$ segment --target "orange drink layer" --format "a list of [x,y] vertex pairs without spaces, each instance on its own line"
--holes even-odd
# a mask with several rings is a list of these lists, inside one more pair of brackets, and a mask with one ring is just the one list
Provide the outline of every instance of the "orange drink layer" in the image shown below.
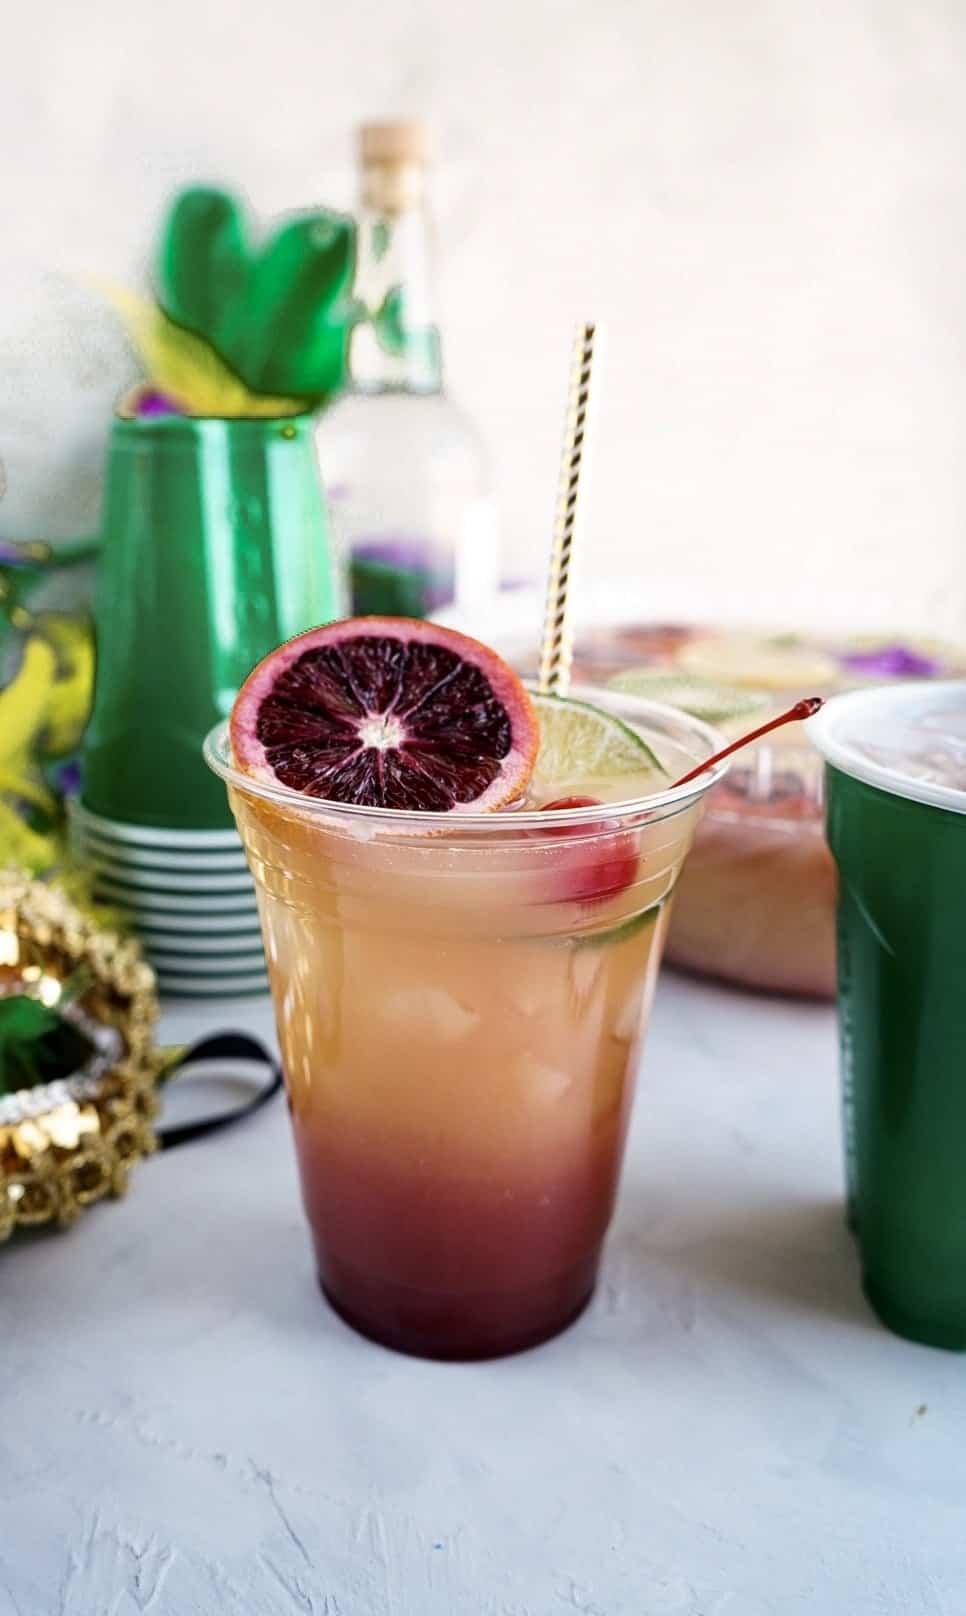
[[[612,1213],[641,1042],[675,887],[712,774],[693,785],[634,803],[607,803],[575,813],[411,814],[343,806],[254,782],[231,767],[224,738],[213,737],[208,756],[223,775],[255,878],[303,1191],[322,1287],[337,1310],[361,1331],[400,1349],[441,1357],[479,1357],[517,1350],[551,1336],[579,1313],[593,1290],[603,1239]],[[596,691],[592,699],[638,727],[673,774],[713,751],[714,734],[682,714]]]

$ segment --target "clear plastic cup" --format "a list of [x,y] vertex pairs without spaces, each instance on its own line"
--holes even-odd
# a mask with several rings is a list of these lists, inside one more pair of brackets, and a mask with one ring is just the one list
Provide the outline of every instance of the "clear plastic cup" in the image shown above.
[[[225,781],[256,883],[305,1204],[323,1289],[337,1311],[362,1332],[402,1351],[466,1359],[516,1351],[553,1335],[579,1314],[591,1295],[615,1197],[641,1040],[666,930],[671,895],[691,841],[704,793],[722,773],[721,765],[693,783],[639,800],[566,812],[414,814],[334,804],[257,781],[233,767],[223,725],[208,738],[207,761]],[[638,727],[675,778],[717,749],[721,737],[681,712],[611,693],[577,692]]]
[[[822,759],[801,735],[799,726],[788,726],[745,750],[721,783],[709,794],[694,845],[677,891],[666,953],[668,964],[753,989],[830,1000],[835,997],[835,866],[825,838]],[[742,719],[728,730],[746,729],[762,718]]]

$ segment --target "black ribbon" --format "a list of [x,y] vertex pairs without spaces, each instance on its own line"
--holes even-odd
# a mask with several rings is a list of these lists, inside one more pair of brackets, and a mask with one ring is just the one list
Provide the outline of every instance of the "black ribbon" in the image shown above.
[[161,1149],[171,1149],[232,1125],[249,1116],[267,1103],[283,1087],[281,1065],[267,1047],[255,1037],[239,1032],[221,1032],[204,1038],[188,1048],[164,1074],[165,1083],[178,1072],[186,1068],[214,1062],[222,1065],[227,1059],[257,1063],[267,1069],[267,1075],[252,1096],[229,1110],[188,1122],[159,1128],[157,1136]]

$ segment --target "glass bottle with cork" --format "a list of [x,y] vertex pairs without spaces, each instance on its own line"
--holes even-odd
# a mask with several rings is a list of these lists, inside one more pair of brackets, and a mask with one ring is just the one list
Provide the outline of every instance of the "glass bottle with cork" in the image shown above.
[[423,124],[408,122],[368,123],[359,130],[361,176],[356,293],[369,315],[355,327],[350,348],[350,389],[322,416],[318,429],[319,456],[334,528],[349,563],[353,612],[424,616],[452,603],[478,610],[498,586],[497,528],[482,446],[475,429],[444,391],[426,193],[430,144]]

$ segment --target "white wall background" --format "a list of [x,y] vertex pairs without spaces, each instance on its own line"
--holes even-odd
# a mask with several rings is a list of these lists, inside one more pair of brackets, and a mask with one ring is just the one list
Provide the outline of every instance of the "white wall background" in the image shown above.
[[129,279],[140,273],[165,199],[179,182],[206,177],[237,184],[264,213],[315,202],[352,203],[352,124],[365,115],[425,113],[437,127],[441,157],[436,183],[448,371],[453,391],[478,418],[492,449],[512,571],[538,568],[550,519],[571,323],[588,312],[608,322],[609,344],[588,540],[593,575],[638,573],[637,610],[674,596],[698,611],[774,609],[787,619],[831,615],[966,636],[966,5],[962,0],[485,0],[149,0],[2,0],[3,245],[0,254],[0,453],[9,473],[0,533],[78,531],[96,520],[98,452],[107,408],[129,372],[123,344],[74,275],[94,271]]

